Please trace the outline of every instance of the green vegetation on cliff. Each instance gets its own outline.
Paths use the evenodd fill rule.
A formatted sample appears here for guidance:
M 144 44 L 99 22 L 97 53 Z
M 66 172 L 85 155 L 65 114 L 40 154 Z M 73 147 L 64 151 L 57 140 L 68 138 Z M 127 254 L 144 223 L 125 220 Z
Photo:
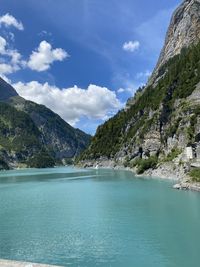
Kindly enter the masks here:
M 39 149 L 41 147 L 40 138 L 40 133 L 31 118 L 25 113 L 17 110 L 9 105 L 5 103 L 0 102 L 0 150 L 4 149 L 9 152 L 13 151 L 17 153 L 22 152 L 27 153 L 28 149 L 35 147 L 35 149 Z
M 46 167 L 53 166 L 54 162 L 53 160 L 43 146 L 41 139 L 41 134 L 40 132 L 32 120 L 25 112 L 17 110 L 13 107 L 5 103 L 0 102 L 0 169 L 9 169 L 7 162 L 11 161 L 20 163 L 26 166 L 31 167 Z
M 0 169 L 7 169 L 10 167 L 22 166 L 26 167 L 50 167 L 56 164 L 62 164 L 63 160 L 71 159 L 75 156 L 79 155 L 80 152 L 87 147 L 90 141 L 90 136 L 78 129 L 75 129 L 67 123 L 58 115 L 46 107 L 24 99 L 17 94 L 13 87 L 0 78 Z
M 42 136 L 43 143 L 46 147 L 53 158 L 57 160 L 61 160 L 67 158 L 72 158 L 80 154 L 80 152 L 86 148 L 90 142 L 91 136 L 85 133 L 78 129 L 73 128 L 72 126 L 67 123 L 58 115 L 45 106 L 37 104 L 33 102 L 24 100 L 24 99 L 18 96 L 10 99 L 9 102 L 10 104 L 18 109 L 23 111 L 29 115 L 37 127 L 40 131 Z
M 200 168 L 196 168 L 192 170 L 189 174 L 192 179 L 193 182 L 200 182 Z
M 40 152 L 38 153 L 40 154 L 35 155 L 32 157 L 27 161 L 27 165 L 28 167 L 39 168 L 51 167 L 55 166 L 55 161 L 46 151 L 42 151 Z
M 129 162 L 125 163 L 125 166 L 128 167 L 132 168 L 137 167 L 137 174 L 141 174 L 145 171 L 151 168 L 153 169 L 157 166 L 158 162 L 158 157 L 156 156 L 152 156 L 148 158 L 147 159 L 137 158 L 132 161 L 133 162 Z
M 181 54 L 174 57 L 161 67 L 157 76 L 153 84 L 149 85 L 138 94 L 133 104 L 126 110 L 122 110 L 116 115 L 102 125 L 98 127 L 97 131 L 88 149 L 82 154 L 80 159 L 96 159 L 102 157 L 102 156 L 110 158 L 114 157 L 119 150 L 130 142 L 139 146 L 142 146 L 144 141 L 144 136 L 151 130 L 151 126 L 153 125 L 158 128 L 161 136 L 161 142 L 164 146 L 168 137 L 173 137 L 180 125 L 180 121 L 184 118 L 182 114 L 176 121 L 173 121 L 173 115 L 176 114 L 176 101 L 185 99 L 192 94 L 200 80 L 200 42 L 196 45 L 182 50 Z M 190 132 L 194 132 L 194 129 L 196 122 L 195 116 L 191 118 L 191 123 Z M 168 158 L 173 158 L 176 153 L 172 153 Z M 188 133 L 191 139 L 192 133 Z M 151 118 L 149 114 L 152 114 Z

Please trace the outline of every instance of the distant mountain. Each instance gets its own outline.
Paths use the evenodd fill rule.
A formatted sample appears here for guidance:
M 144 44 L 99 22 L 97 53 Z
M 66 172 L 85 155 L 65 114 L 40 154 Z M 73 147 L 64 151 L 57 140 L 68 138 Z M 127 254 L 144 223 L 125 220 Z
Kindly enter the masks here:
M 126 108 L 99 127 L 89 147 L 81 156 L 79 160 L 83 164 L 92 166 L 97 164 L 102 165 L 110 164 L 110 166 L 121 165 L 132 167 L 139 173 L 146 171 L 147 174 L 179 177 L 182 178 L 189 171 L 192 164 L 197 164 L 200 160 L 200 0 L 190 0 L 182 3 L 174 13 L 167 33 L 165 43 L 154 71 L 148 83 L 144 88 L 140 88 L 132 99 L 129 99 Z
M 11 97 L 17 96 L 18 95 L 16 91 L 15 91 L 13 87 L 6 82 L 0 77 L 0 101 L 5 101 L 9 99 Z
M 50 166 L 54 165 L 54 160 L 50 156 L 48 152 L 42 143 L 42 138 L 41 134 L 29 115 L 21 111 L 16 110 L 15 108 L 6 103 L 0 102 L 0 168 L 7 168 L 16 166 L 20 166 L 17 164 L 23 164 L 28 166 L 32 166 L 31 160 L 35 161 L 35 159 L 40 157 L 40 160 L 43 160 L 42 154 L 47 160 L 47 162 L 41 162 L 40 165 L 43 166 Z
M 90 141 L 91 137 L 78 129 L 75 129 L 67 123 L 58 115 L 46 107 L 24 99 L 18 95 L 14 88 L 2 79 L 0 79 L 0 159 L 0 169 L 19 166 L 38 167 L 48 167 L 57 164 L 66 163 L 76 156 L 87 147 Z
M 19 110 L 23 111 L 29 115 L 41 133 L 42 135 L 44 145 L 48 148 L 52 155 L 56 159 L 61 160 L 65 158 L 71 158 L 79 155 L 82 150 L 84 150 L 89 143 L 91 137 L 80 130 L 74 128 L 67 123 L 58 115 L 43 105 L 39 105 L 33 102 L 25 100 L 18 96 L 16 97 L 12 97 L 9 101 L 10 104 Z

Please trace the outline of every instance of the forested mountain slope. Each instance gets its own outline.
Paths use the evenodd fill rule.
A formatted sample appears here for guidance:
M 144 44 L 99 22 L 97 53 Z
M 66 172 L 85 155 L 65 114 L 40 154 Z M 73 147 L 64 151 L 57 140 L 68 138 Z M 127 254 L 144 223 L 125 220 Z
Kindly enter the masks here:
M 197 161 L 200 157 L 200 49 L 199 34 L 193 35 L 194 31 L 199 32 L 200 16 L 200 0 L 185 1 L 174 13 L 158 63 L 149 82 L 144 88 L 139 90 L 132 99 L 128 101 L 126 108 L 98 128 L 89 148 L 82 155 L 80 160 L 86 164 L 96 164 L 109 159 L 116 164 L 122 164 L 126 166 L 137 167 L 138 172 L 141 173 L 150 168 L 155 168 L 167 162 L 175 161 L 178 171 L 181 167 L 183 172 L 187 172 L 191 161 Z M 176 51 L 172 52 L 170 46 L 177 47 Z M 179 40 L 183 37 L 187 38 L 187 42 Z M 179 33 L 179 38 L 177 38 L 177 30 Z
M 18 95 L 14 88 L 2 79 L 0 79 L 0 169 L 19 166 L 30 167 L 46 167 L 53 166 L 57 163 L 59 164 L 67 162 L 72 158 L 78 155 L 84 149 L 88 146 L 91 137 L 78 129 L 75 129 L 67 123 L 59 116 L 43 105 L 39 105 L 30 101 L 27 101 Z

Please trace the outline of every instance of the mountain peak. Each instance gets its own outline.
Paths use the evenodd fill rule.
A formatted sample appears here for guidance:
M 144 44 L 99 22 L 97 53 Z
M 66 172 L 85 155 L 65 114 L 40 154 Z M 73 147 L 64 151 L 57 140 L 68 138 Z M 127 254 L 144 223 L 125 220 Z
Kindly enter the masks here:
M 162 50 L 156 67 L 152 76 L 151 81 L 155 77 L 160 67 L 164 64 L 171 58 L 180 53 L 182 49 L 188 47 L 193 44 L 196 44 L 200 39 L 200 0 L 185 0 L 175 11 L 172 16 L 170 24 L 166 35 L 165 42 L 164 46 Z
M 1 78 L 0 79 L 0 101 L 6 101 L 11 97 L 18 96 L 17 92 L 14 89 L 14 88 Z

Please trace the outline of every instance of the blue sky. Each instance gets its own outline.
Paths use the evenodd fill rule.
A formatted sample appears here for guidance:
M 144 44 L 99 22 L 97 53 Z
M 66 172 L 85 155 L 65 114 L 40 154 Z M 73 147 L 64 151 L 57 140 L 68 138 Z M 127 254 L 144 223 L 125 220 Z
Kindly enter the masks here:
M 114 114 L 122 107 L 127 99 L 132 96 L 137 88 L 146 82 L 155 65 L 161 49 L 172 12 L 182 2 L 178 0 L 156 0 L 152 1 L 138 0 L 47 0 L 40 1 L 25 0 L 1 0 L 0 25 L 0 75 L 14 85 L 19 94 L 26 98 L 45 105 L 52 109 L 72 125 L 94 135 L 97 126 Z

